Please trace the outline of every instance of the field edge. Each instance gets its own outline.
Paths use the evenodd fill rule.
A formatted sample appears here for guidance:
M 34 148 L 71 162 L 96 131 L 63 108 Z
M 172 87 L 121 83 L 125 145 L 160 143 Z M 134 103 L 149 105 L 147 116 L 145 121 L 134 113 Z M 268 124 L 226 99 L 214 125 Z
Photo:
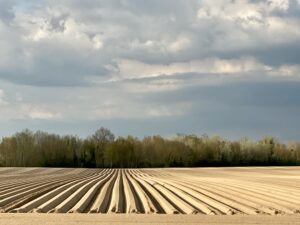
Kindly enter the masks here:
M 286 224 L 300 225 L 300 216 L 298 215 L 273 216 L 267 215 L 240 215 L 230 216 L 222 215 L 218 216 L 202 215 L 149 215 L 139 214 L 135 215 L 131 214 L 62 214 L 16 214 L 11 213 L 7 214 L 0 214 L 0 225 L 15 225 L 19 224 L 26 225 L 38 224 L 49 225 L 57 224 L 72 225 L 103 225 L 122 224 L 129 225 L 144 224 L 142 225 L 153 224 L 163 225 L 172 224 L 200 224 L 219 225 L 224 224 L 229 225 L 248 224 L 277 224 L 288 225 Z

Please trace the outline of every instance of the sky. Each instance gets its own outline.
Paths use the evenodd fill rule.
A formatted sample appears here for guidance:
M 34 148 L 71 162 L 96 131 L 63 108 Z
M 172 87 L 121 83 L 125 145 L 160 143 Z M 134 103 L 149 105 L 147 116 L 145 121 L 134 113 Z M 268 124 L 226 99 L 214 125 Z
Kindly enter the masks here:
M 0 0 L 0 137 L 9 135 L 26 128 L 62 134 L 71 134 L 86 137 L 102 126 L 109 128 L 118 136 L 134 135 L 140 137 L 157 134 L 168 137 L 176 134 L 219 135 L 227 139 L 236 139 L 247 137 L 256 139 L 266 136 L 273 136 L 281 140 L 300 140 L 300 0 L 153 0 L 149 1 L 131 0 L 29 0 L 25 1 L 13 0 Z

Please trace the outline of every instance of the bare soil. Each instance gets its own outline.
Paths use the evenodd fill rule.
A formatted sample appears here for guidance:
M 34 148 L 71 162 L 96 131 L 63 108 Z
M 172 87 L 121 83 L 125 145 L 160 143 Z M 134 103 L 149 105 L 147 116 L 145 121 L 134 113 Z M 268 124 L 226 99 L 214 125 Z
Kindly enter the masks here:
M 122 224 L 183 224 L 244 224 L 258 224 L 295 224 L 300 222 L 300 167 L 238 167 L 236 168 L 181 168 L 159 169 L 76 169 L 46 168 L 0 168 L 0 220 L 0 224 L 33 224 L 43 220 L 43 224 L 53 224 L 58 221 L 68 224 Z M 173 215 L 169 214 L 188 214 L 186 215 Z

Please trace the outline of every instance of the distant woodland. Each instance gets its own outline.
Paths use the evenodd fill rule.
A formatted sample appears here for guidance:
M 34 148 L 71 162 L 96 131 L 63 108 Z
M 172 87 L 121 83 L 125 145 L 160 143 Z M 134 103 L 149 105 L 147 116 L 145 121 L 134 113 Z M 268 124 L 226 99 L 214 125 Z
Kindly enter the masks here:
M 272 137 L 266 137 L 258 141 L 252 141 L 246 138 L 236 141 L 228 141 L 216 136 L 212 137 L 191 135 L 178 135 L 171 139 L 164 138 L 160 136 L 151 136 L 140 139 L 131 136 L 115 138 L 114 134 L 109 129 L 101 128 L 89 137 L 84 139 L 70 135 L 62 136 L 55 134 L 51 134 L 41 131 L 33 132 L 29 130 L 24 130 L 15 134 L 10 137 L 5 137 L 0 140 L 0 166 L 13 167 L 105 167 L 121 168 L 158 167 L 190 167 L 213 166 L 249 166 L 300 165 L 300 143 L 281 143 Z

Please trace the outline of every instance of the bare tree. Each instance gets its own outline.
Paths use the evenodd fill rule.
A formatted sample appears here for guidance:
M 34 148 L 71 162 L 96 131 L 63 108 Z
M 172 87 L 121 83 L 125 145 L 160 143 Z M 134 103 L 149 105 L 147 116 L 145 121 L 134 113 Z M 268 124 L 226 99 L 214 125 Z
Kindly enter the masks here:
M 99 167 L 104 167 L 104 152 L 107 145 L 109 143 L 113 142 L 115 138 L 114 134 L 108 129 L 103 127 L 99 128 L 101 129 L 96 130 L 96 131 L 93 136 L 92 134 L 92 139 L 95 145 L 95 154 L 96 166 Z

